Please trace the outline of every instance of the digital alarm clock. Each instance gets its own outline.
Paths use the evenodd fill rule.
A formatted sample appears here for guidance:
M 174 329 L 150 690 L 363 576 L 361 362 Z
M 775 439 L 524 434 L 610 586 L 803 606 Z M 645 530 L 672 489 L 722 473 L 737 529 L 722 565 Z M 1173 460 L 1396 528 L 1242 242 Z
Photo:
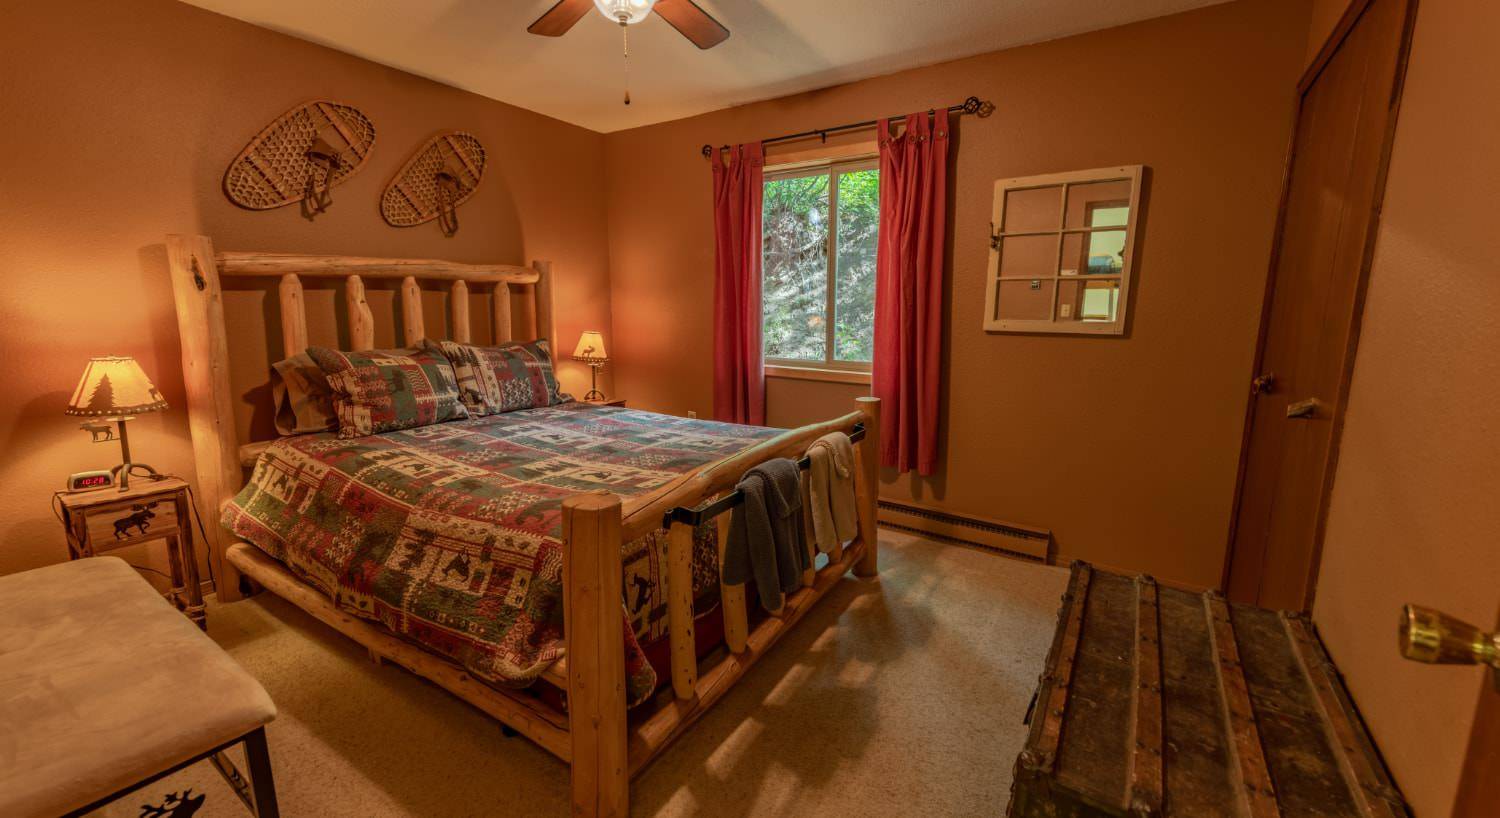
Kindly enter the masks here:
M 112 471 L 106 470 L 97 470 L 95 471 L 87 471 L 71 474 L 66 481 L 66 491 L 71 492 L 85 491 L 110 487 L 116 484 Z

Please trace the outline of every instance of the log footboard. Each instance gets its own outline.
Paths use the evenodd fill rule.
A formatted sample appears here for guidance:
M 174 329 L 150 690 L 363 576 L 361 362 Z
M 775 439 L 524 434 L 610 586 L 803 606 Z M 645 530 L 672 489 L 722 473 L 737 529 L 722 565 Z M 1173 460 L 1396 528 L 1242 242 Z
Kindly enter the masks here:
M 629 782 L 712 706 L 849 570 L 865 578 L 878 572 L 876 513 L 881 408 L 877 398 L 859 398 L 857 411 L 834 420 L 790 431 L 683 478 L 658 495 L 625 505 L 608 493 L 583 495 L 564 501 L 564 551 L 573 814 L 579 816 L 627 816 Z M 856 487 L 859 533 L 848 546 L 833 552 L 824 568 L 805 572 L 802 585 L 750 632 L 744 586 L 720 585 L 727 654 L 700 674 L 695 647 L 691 573 L 693 524 L 673 519 L 672 509 L 705 503 L 731 488 L 745 471 L 771 458 L 800 455 L 814 440 L 831 431 L 852 432 L 861 425 L 865 436 L 857 445 Z M 622 578 L 621 549 L 624 543 L 661 525 L 665 517 L 669 522 L 667 583 L 672 699 L 633 724 L 627 719 L 621 610 L 617 597 Z M 720 556 L 727 538 L 728 513 L 718 514 Z

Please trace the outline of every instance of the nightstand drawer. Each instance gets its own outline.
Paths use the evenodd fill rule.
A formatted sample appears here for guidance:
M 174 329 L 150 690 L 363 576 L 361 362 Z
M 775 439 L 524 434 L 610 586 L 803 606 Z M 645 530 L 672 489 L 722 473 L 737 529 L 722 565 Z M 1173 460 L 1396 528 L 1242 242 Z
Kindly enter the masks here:
M 85 516 L 89 539 L 97 550 L 109 548 L 116 544 L 122 545 L 169 535 L 175 533 L 178 525 L 175 503 L 171 497 L 161 498 L 142 498 L 90 509 Z

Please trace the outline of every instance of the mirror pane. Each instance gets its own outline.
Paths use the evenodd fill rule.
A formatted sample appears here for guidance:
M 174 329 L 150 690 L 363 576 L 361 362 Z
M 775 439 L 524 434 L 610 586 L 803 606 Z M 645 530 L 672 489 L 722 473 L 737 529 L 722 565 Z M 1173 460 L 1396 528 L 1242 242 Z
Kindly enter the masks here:
M 1086 274 L 1088 267 L 1086 250 L 1088 243 L 1088 235 L 1079 233 L 1071 233 L 1063 235 L 1059 274 L 1065 277 Z
M 1068 188 L 1068 200 L 1065 227 L 1070 228 L 1115 226 L 1124 227 L 1128 221 L 1131 192 L 1131 180 L 1096 182 L 1073 185 Z
M 1123 270 L 1126 230 L 1107 229 L 1088 233 L 1066 233 L 1063 240 L 1060 275 L 1064 276 L 1081 275 L 1119 275 Z
M 1005 196 L 1002 232 L 1006 233 L 1051 230 L 1058 230 L 1062 199 L 1062 186 L 1051 186 L 1038 188 L 1007 190 Z
M 1116 275 L 1121 273 L 1123 268 L 1126 234 L 1123 229 L 1092 232 L 1086 235 L 1084 259 L 1082 273 L 1093 275 Z
M 999 277 L 1051 277 L 1056 274 L 1058 238 L 1057 234 L 1053 235 L 1005 237 L 1000 240 L 999 255 Z
M 1054 280 L 1004 280 L 997 282 L 996 313 L 994 317 L 1001 320 L 1050 320 L 1054 290 Z
M 1059 282 L 1057 319 L 1059 323 L 1068 322 L 1105 323 L 1117 321 L 1118 317 L 1120 282 L 1116 280 L 1065 279 Z

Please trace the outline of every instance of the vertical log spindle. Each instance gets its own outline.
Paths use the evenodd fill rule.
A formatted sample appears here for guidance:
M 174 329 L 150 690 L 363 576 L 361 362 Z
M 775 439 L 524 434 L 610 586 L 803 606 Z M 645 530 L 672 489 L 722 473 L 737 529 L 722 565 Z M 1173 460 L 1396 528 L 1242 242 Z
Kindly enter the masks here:
M 497 345 L 510 341 L 513 337 L 512 324 L 512 312 L 511 289 L 508 284 L 501 282 L 494 285 L 491 308 L 492 316 L 492 342 Z
M 280 312 L 283 342 L 283 357 L 290 357 L 306 350 L 308 342 L 304 291 L 299 277 L 295 274 L 287 274 L 282 277 L 279 284 Z
M 457 343 L 466 344 L 471 343 L 471 332 L 469 292 L 466 282 L 462 280 L 455 280 L 451 286 L 450 301 L 451 319 L 450 338 Z M 501 284 L 496 286 L 505 286 Z
M 368 304 L 363 280 L 357 275 L 351 275 L 346 279 L 345 300 L 351 347 L 355 351 L 366 351 L 374 349 L 374 336 L 373 315 Z
M 719 514 L 715 521 L 718 531 L 718 548 L 720 571 L 721 610 L 724 622 L 725 640 L 730 652 L 738 654 L 744 652 L 748 639 L 748 616 L 745 589 L 743 584 L 727 585 L 722 582 L 722 567 L 724 563 L 724 551 L 729 535 L 730 513 Z
M 692 563 L 694 539 L 694 528 L 684 523 L 673 523 L 668 533 L 668 576 L 667 587 L 672 685 L 677 698 L 686 700 L 695 697 L 698 677 L 693 609 L 693 584 Z
M 404 344 L 408 347 L 416 347 L 425 337 L 425 331 L 420 288 L 415 278 L 407 275 L 402 281 L 400 290 L 403 322 Z
M 878 575 L 878 499 L 880 459 L 879 454 L 881 434 L 881 413 L 880 398 L 859 396 L 856 400 L 857 407 L 864 416 L 865 437 L 857 446 L 856 496 L 858 511 L 859 533 L 865 547 L 864 553 L 852 569 L 857 577 L 872 577 Z

